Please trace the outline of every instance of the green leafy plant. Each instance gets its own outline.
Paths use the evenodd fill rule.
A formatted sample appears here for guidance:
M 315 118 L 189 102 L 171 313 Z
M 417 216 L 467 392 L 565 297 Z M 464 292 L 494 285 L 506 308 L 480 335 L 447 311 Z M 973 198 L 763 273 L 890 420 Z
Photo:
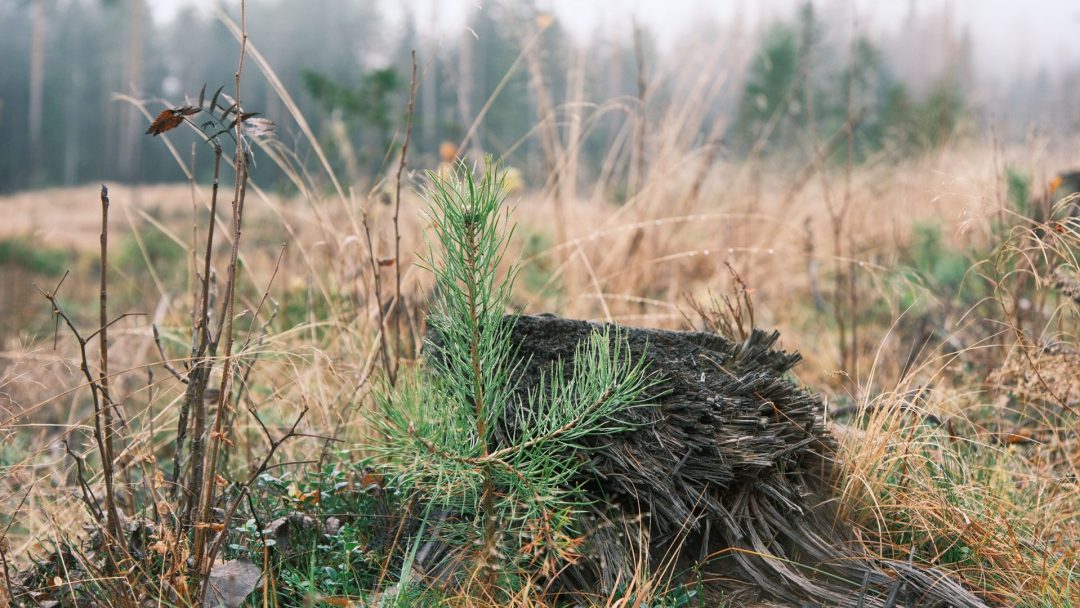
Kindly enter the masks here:
M 642 363 L 631 361 L 619 336 L 600 331 L 577 347 L 569 376 L 560 361 L 526 397 L 517 393 L 515 361 L 519 360 L 510 339 L 515 317 L 505 315 L 516 266 L 503 278 L 497 276 L 511 231 L 500 174 L 489 162 L 483 178 L 477 181 L 465 165 L 459 167 L 458 176 L 444 180 L 432 175 L 430 220 L 434 238 L 425 261 L 435 277 L 437 298 L 428 320 L 436 336 L 425 368 L 407 374 L 378 397 L 379 411 L 372 421 L 382 440 L 377 450 L 387 459 L 397 486 L 427 512 L 458 513 L 463 524 L 453 534 L 443 533 L 473 568 L 460 571 L 467 579 L 480 581 L 486 594 L 511 587 L 529 573 L 553 574 L 578 546 L 573 514 L 581 499 L 573 481 L 583 460 L 575 456 L 582 438 L 629 430 L 616 414 L 638 404 L 642 391 L 655 383 Z M 514 425 L 503 424 L 509 408 L 514 408 Z

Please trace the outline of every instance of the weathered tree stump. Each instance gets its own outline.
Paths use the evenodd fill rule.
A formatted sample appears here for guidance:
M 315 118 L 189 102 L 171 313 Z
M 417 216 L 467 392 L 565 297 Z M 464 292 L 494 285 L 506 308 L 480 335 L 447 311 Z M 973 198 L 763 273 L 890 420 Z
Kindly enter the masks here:
M 566 592 L 610 593 L 633 576 L 640 557 L 645 555 L 653 573 L 666 564 L 697 565 L 700 571 L 722 574 L 727 599 L 734 592 L 793 603 L 798 606 L 886 607 L 907 596 L 913 606 L 983 607 L 984 603 L 942 572 L 905 563 L 870 559 L 846 541 L 843 523 L 836 521 L 830 503 L 835 445 L 824 426 L 824 404 L 818 395 L 798 385 L 790 372 L 802 357 L 775 349 L 779 334 L 755 330 L 741 344 L 713 334 L 609 326 L 609 337 L 626 341 L 625 356 L 645 359 L 648 369 L 663 379 L 645 397 L 650 406 L 631 409 L 623 414 L 635 429 L 611 436 L 590 438 L 574 457 L 585 459 L 581 474 L 574 482 L 583 488 L 590 502 L 579 526 L 587 537 L 581 558 L 559 575 L 553 586 Z M 574 373 L 571 363 L 576 346 L 603 325 L 542 315 L 517 317 L 512 334 L 520 367 L 518 398 L 506 409 L 497 438 L 505 443 L 528 401 L 524 394 L 539 387 L 541 374 L 550 374 L 556 361 L 563 360 L 568 377 Z

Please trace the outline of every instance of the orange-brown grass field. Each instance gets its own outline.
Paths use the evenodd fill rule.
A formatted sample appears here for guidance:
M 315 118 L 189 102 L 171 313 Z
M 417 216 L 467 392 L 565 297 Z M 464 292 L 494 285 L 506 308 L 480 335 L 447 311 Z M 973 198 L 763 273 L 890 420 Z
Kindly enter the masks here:
M 1034 224 L 1011 207 L 1001 166 L 1021 166 L 1042 177 L 1077 160 L 956 146 L 907 164 L 857 168 L 848 176 L 833 170 L 794 186 L 786 173 L 765 169 L 756 177 L 744 165 L 718 166 L 702 174 L 695 153 L 656 167 L 639 195 L 615 205 L 601 192 L 570 192 L 560 199 L 524 185 L 510 194 L 516 226 L 510 255 L 522 263 L 512 300 L 520 310 L 667 328 L 692 326 L 695 313 L 744 283 L 757 325 L 781 329 L 784 348 L 805 354 L 798 379 L 827 396 L 831 428 L 839 439 L 844 510 L 860 524 L 862 542 L 887 555 L 918 545 L 921 559 L 954 572 L 995 602 L 1029 606 L 1073 606 L 1080 591 L 1075 547 L 1080 519 L 1076 407 L 1080 406 L 1074 276 L 1078 225 L 1064 222 L 1037 238 Z M 350 459 L 367 432 L 361 413 L 379 367 L 379 314 L 373 295 L 372 267 L 378 269 L 384 293 L 394 293 L 393 205 L 360 193 L 283 197 L 255 190 L 247 202 L 236 312 L 238 361 L 251 362 L 242 399 L 272 428 L 285 428 L 304 406 L 303 437 L 281 447 L 294 481 L 326 459 L 327 437 L 338 438 Z M 77 323 L 93 326 L 100 214 L 97 187 L 31 192 L 0 201 L 9 218 L 0 237 L 32 248 L 24 257 L 54 252 L 61 260 L 43 270 L 13 258 L 5 260 L 0 384 L 2 495 L 8 559 L 21 560 L 77 533 L 87 520 L 78 492 L 75 456 L 93 461 L 92 414 L 73 339 L 51 319 L 49 303 L 32 286 L 52 290 L 63 267 L 72 270 L 58 293 Z M 110 303 L 114 313 L 140 312 L 110 327 L 110 382 L 124 410 L 115 470 L 119 485 L 151 484 L 172 444 L 183 386 L 163 368 L 151 325 L 159 326 L 164 353 L 177 365 L 189 345 L 199 235 L 192 215 L 206 213 L 210 188 L 183 184 L 169 187 L 112 187 Z M 430 281 L 415 256 L 424 246 L 424 200 L 410 190 L 401 202 L 401 298 L 407 305 L 390 348 L 405 364 L 414 358 Z M 265 449 L 265 438 L 252 419 L 240 415 L 226 433 L 239 467 Z M 146 505 L 121 504 L 129 512 Z

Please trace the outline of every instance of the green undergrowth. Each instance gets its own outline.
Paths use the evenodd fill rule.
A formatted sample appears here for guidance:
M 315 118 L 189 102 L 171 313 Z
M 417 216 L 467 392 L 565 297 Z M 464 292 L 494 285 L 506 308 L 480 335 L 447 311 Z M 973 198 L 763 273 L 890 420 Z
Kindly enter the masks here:
M 19 267 L 32 274 L 44 276 L 59 276 L 74 261 L 74 256 L 68 251 L 46 247 L 25 237 L 11 237 L 0 239 L 0 267 L 5 266 Z

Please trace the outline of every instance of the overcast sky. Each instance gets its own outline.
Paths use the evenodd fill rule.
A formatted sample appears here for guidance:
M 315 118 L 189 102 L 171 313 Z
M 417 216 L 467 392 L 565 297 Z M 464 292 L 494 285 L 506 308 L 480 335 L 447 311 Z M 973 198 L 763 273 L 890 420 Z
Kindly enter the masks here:
M 1032 71 L 1045 68 L 1052 72 L 1080 62 L 1080 0 L 817 0 L 818 7 L 855 7 L 860 29 L 871 33 L 896 33 L 913 3 L 918 12 L 938 11 L 946 5 L 951 11 L 958 27 L 968 27 L 975 44 L 977 72 L 982 76 L 1009 78 L 1019 71 Z M 803 0 L 537 0 L 540 8 L 552 11 L 567 29 L 580 36 L 588 36 L 603 21 L 636 19 L 656 33 L 662 45 L 669 44 L 687 24 L 707 14 L 724 23 L 741 13 L 750 25 L 790 15 Z M 378 0 L 389 18 L 400 16 L 403 4 L 411 5 L 422 23 L 431 23 L 434 15 L 444 35 L 457 36 L 464 24 L 464 16 L 473 5 L 483 10 L 483 3 L 476 0 Z M 159 0 L 149 2 L 159 20 L 168 19 L 180 6 L 189 5 L 208 11 L 217 4 L 214 0 Z M 312 10 L 318 10 L 319 1 L 309 0 Z

